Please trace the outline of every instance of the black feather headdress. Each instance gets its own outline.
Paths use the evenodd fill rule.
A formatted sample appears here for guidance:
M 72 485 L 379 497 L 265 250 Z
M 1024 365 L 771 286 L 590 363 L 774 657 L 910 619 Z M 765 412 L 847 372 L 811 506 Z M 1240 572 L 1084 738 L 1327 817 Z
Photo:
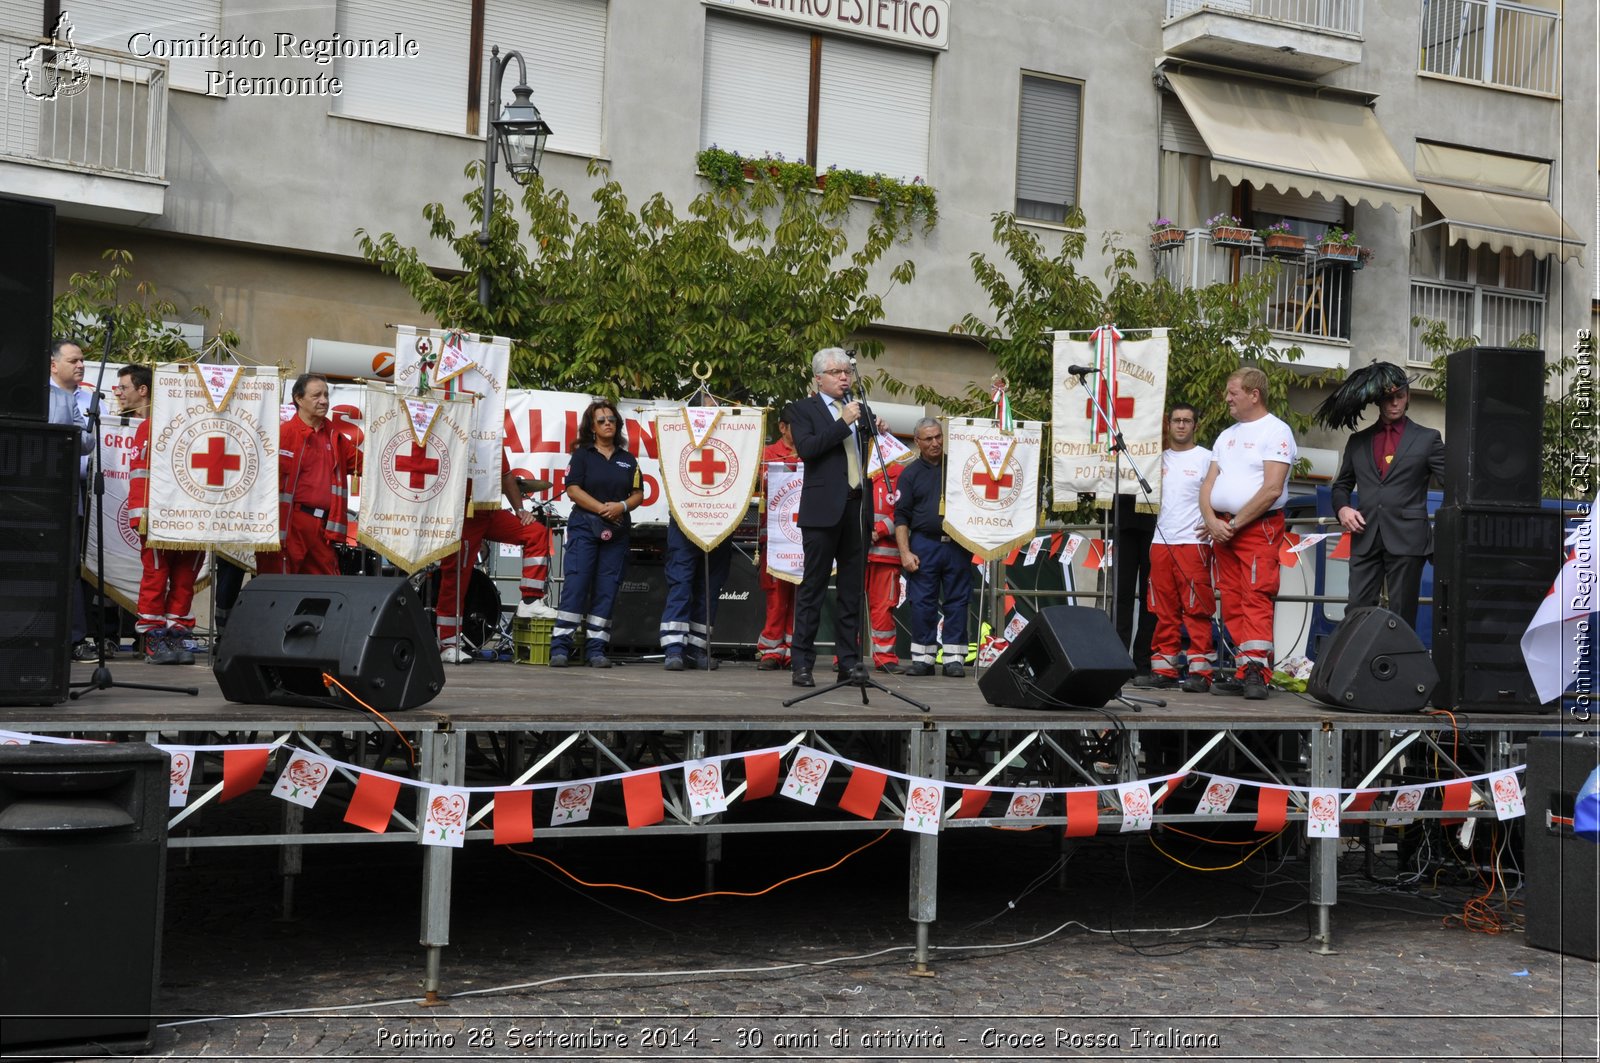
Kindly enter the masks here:
M 1346 430 L 1354 427 L 1368 405 L 1382 401 L 1393 392 L 1409 387 L 1409 379 L 1402 368 L 1391 363 L 1378 361 L 1351 372 L 1343 383 L 1319 405 L 1313 416 L 1320 423 L 1327 427 Z

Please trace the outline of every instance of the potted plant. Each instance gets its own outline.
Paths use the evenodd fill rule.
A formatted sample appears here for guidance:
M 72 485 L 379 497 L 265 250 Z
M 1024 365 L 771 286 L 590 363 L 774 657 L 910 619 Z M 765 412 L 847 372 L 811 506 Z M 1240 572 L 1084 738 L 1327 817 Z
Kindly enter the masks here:
M 696 154 L 697 171 L 704 176 L 716 187 L 727 188 L 745 179 L 743 160 L 734 152 L 723 149 L 714 144 Z
M 1262 240 L 1265 251 L 1270 254 L 1291 255 L 1299 255 L 1304 252 L 1306 241 L 1304 236 L 1292 232 L 1290 224 L 1283 219 L 1258 230 L 1257 234 Z
M 1183 244 L 1187 235 L 1186 230 L 1176 225 L 1169 219 L 1163 217 L 1157 219 L 1150 223 L 1151 234 L 1150 239 L 1151 249 L 1157 251 L 1171 249 Z
M 1373 249 L 1369 247 L 1361 246 L 1357 248 L 1358 257 L 1352 265 L 1352 269 L 1362 269 L 1371 261 L 1374 255 Z
M 1225 211 L 1207 220 L 1206 226 L 1210 232 L 1214 243 L 1226 246 L 1250 246 L 1254 236 L 1253 231 L 1243 225 L 1241 220 Z
M 1326 231 L 1319 242 L 1317 250 L 1319 258 L 1335 261 L 1354 263 L 1359 260 L 1359 248 L 1354 235 L 1337 226 L 1331 226 Z

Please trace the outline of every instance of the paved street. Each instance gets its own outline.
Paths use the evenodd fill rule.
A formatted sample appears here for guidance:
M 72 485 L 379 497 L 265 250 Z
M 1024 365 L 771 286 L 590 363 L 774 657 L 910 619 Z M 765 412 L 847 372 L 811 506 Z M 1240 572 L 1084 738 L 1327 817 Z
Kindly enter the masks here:
M 669 903 L 632 893 L 574 886 L 544 861 L 474 843 L 457 856 L 452 944 L 444 953 L 442 1005 L 419 1007 L 425 956 L 417 941 L 419 857 L 410 847 L 310 848 L 296 894 L 297 920 L 281 922 L 273 852 L 201 850 L 175 856 L 170 879 L 157 1059 L 669 1058 L 1016 1059 L 1550 1060 L 1596 1058 L 1596 965 L 1525 947 L 1520 932 L 1474 933 L 1440 922 L 1473 893 L 1441 874 L 1439 891 L 1394 890 L 1363 879 L 1361 854 L 1345 855 L 1333 955 L 1320 955 L 1309 938 L 1304 864 L 1267 861 L 1270 848 L 1233 872 L 1184 869 L 1235 863 L 1249 847 L 1208 845 L 1167 832 L 1126 842 L 1108 837 L 1061 855 L 1057 832 L 949 831 L 941 846 L 940 908 L 931 977 L 912 970 L 913 925 L 906 919 L 907 836 L 895 831 L 837 868 L 758 896 Z M 698 841 L 686 839 L 552 840 L 544 833 L 531 849 L 583 877 L 682 897 L 704 888 Z M 729 837 L 717 888 L 750 891 L 829 864 L 878 835 L 856 832 Z

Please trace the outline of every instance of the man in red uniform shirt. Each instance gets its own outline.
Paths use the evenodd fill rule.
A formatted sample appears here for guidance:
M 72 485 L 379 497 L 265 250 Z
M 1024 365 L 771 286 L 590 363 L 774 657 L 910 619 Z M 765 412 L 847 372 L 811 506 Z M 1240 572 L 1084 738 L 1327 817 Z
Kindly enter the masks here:
M 161 665 L 193 665 L 195 657 L 185 644 L 194 627 L 192 608 L 196 581 L 205 556 L 201 551 L 150 548 L 142 544 L 141 551 L 142 575 L 138 593 L 136 631 L 143 637 L 146 662 Z M 154 377 L 149 366 L 131 364 L 120 369 L 117 392 L 122 413 L 143 418 L 136 431 L 131 462 L 127 515 L 128 527 L 144 541 L 146 534 L 145 518 L 149 499 L 149 396 Z
M 280 426 L 279 457 L 280 503 L 280 553 L 257 553 L 257 572 L 264 573 L 339 575 L 339 564 L 332 545 L 344 542 L 348 534 L 349 477 L 359 472 L 360 454 L 354 443 L 338 431 L 329 419 L 329 391 L 326 377 L 319 374 L 305 373 L 297 378 L 291 391 L 297 414 Z
M 873 664 L 878 671 L 892 673 L 901 672 L 896 646 L 896 631 L 893 612 L 900 599 L 901 559 L 895 533 L 895 506 L 898 496 L 898 482 L 903 468 L 902 464 L 892 464 L 873 479 L 873 522 L 866 566 L 867 596 Z
M 765 594 L 765 624 L 757 642 L 758 668 L 762 670 L 788 669 L 790 663 L 796 584 L 775 577 L 768 573 L 766 565 L 767 515 L 763 508 L 758 535 L 759 546 L 757 562 L 759 583 Z M 762 497 L 767 497 L 766 470 L 770 462 L 782 462 L 792 469 L 799 465 L 786 410 L 779 413 L 779 439 L 765 447 L 762 457 Z

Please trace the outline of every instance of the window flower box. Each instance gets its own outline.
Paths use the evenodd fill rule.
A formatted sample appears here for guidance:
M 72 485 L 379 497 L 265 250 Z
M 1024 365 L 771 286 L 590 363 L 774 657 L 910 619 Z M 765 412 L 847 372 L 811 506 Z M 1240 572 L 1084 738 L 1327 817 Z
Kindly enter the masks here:
M 1254 234 L 1252 230 L 1241 226 L 1222 225 L 1210 229 L 1213 242 L 1218 245 L 1247 247 L 1252 245 Z
M 1262 238 L 1265 252 L 1270 255 L 1289 256 L 1300 256 L 1305 252 L 1306 240 L 1304 236 L 1288 232 L 1266 232 Z
M 1150 245 L 1153 251 L 1171 250 L 1181 246 L 1186 241 L 1187 233 L 1185 229 L 1175 226 L 1169 226 L 1152 230 L 1150 237 Z

